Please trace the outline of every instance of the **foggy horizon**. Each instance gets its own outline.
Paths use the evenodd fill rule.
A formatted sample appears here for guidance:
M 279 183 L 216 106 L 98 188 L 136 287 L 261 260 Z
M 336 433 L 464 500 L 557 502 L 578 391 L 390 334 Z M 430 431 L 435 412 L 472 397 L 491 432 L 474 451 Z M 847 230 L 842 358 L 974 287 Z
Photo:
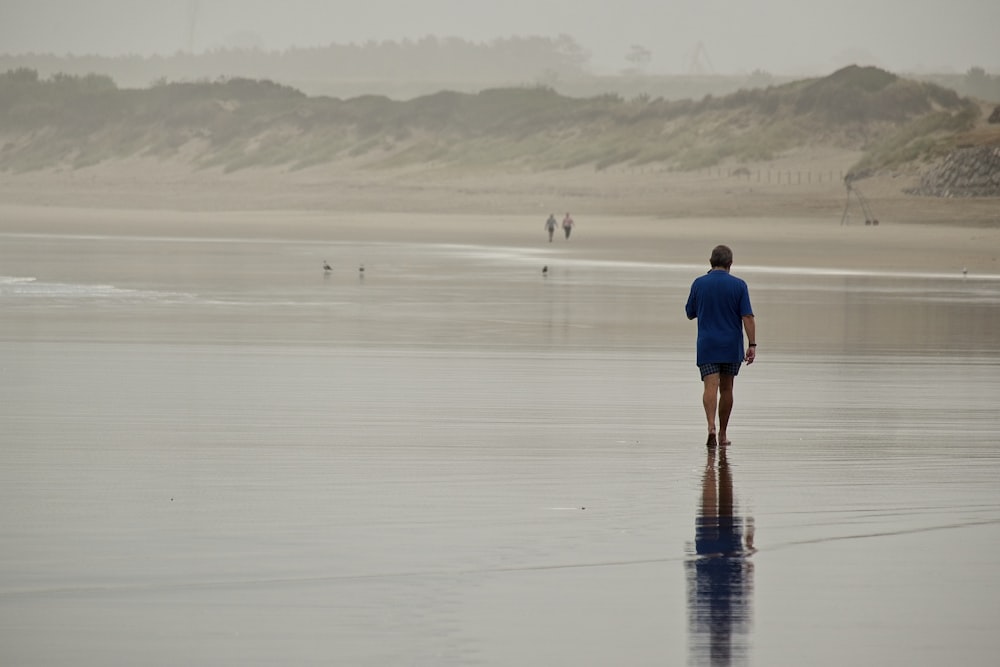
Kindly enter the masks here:
M 924 7 L 915 14 L 912 4 L 894 0 L 878 3 L 850 0 L 803 8 L 802 3 L 788 0 L 748 3 L 737 0 L 684 0 L 669 4 L 640 0 L 622 0 L 612 5 L 600 1 L 510 0 L 501 7 L 493 3 L 453 0 L 425 0 L 417 4 L 390 0 L 343 0 L 333 3 L 316 0 L 291 0 L 280 5 L 262 0 L 192 0 L 175 3 L 147 0 L 96 0 L 85 2 L 62 0 L 0 0 L 0 54 L 171 56 L 179 52 L 202 53 L 223 48 L 248 48 L 274 52 L 335 44 L 457 38 L 478 44 L 513 37 L 568 35 L 590 55 L 589 69 L 598 74 L 613 74 L 635 65 L 626 58 L 635 44 L 649 53 L 640 70 L 648 74 L 745 73 L 760 69 L 776 75 L 821 74 L 849 64 L 872 65 L 899 72 L 964 72 L 975 65 L 991 72 L 1000 72 L 1000 51 L 996 48 L 995 29 L 1000 23 L 1000 4 L 977 0 L 959 0 L 948 5 Z

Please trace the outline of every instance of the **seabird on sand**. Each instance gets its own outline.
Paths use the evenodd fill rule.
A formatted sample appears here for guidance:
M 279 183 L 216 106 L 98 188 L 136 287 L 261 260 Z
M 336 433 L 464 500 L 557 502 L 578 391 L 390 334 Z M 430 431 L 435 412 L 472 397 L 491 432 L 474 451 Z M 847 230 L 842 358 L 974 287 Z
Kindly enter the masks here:
M 323 270 L 327 272 L 332 271 L 332 268 L 326 260 L 324 260 L 323 265 Z

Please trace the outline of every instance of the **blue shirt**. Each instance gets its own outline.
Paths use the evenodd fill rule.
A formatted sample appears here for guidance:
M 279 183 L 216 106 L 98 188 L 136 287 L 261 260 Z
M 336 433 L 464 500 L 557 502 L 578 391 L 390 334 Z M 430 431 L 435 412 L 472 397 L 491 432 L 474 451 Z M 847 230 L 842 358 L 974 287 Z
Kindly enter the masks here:
M 698 319 L 697 354 L 697 366 L 712 363 L 740 363 L 744 360 L 743 333 L 742 317 L 753 315 L 747 286 L 745 282 L 723 270 L 713 270 L 694 280 L 685 309 L 688 319 Z

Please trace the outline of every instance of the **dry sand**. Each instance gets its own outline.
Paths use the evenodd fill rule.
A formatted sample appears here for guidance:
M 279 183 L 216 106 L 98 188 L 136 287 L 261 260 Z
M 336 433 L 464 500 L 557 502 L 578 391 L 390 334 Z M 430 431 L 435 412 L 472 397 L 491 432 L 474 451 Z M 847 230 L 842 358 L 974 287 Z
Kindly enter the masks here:
M 866 226 L 862 210 L 855 201 L 848 206 L 841 176 L 858 157 L 853 152 L 794 155 L 782 161 L 749 166 L 747 175 L 735 176 L 726 168 L 679 174 L 650 169 L 619 169 L 597 172 L 590 167 L 556 173 L 482 172 L 429 168 L 388 173 L 342 164 L 297 172 L 256 170 L 230 174 L 193 170 L 182 164 L 135 159 L 78 170 L 60 170 L 5 176 L 0 183 L 0 231 L 30 233 L 81 232 L 85 233 L 297 238 L 323 240 L 394 240 L 534 246 L 545 241 L 542 225 L 549 213 L 572 213 L 578 225 L 569 244 L 557 239 L 567 251 L 583 257 L 633 261 L 701 263 L 716 242 L 733 245 L 739 264 L 751 265 L 947 272 L 1000 273 L 1000 203 L 996 199 L 954 200 L 906 196 L 901 191 L 915 177 L 870 179 L 858 183 L 880 225 Z M 849 224 L 841 224 L 846 207 Z

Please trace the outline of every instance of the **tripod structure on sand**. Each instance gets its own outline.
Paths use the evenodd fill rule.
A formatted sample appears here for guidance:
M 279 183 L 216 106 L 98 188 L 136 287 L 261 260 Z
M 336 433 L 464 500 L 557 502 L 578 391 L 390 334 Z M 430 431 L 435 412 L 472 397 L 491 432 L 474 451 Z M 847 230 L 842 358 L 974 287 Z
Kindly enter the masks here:
M 842 213 L 841 225 L 846 225 L 849 219 L 852 196 L 857 201 L 861 209 L 865 219 L 865 225 L 878 225 L 879 221 L 874 216 L 866 199 L 858 188 L 852 185 L 851 181 L 846 181 L 847 197 L 843 214 Z

